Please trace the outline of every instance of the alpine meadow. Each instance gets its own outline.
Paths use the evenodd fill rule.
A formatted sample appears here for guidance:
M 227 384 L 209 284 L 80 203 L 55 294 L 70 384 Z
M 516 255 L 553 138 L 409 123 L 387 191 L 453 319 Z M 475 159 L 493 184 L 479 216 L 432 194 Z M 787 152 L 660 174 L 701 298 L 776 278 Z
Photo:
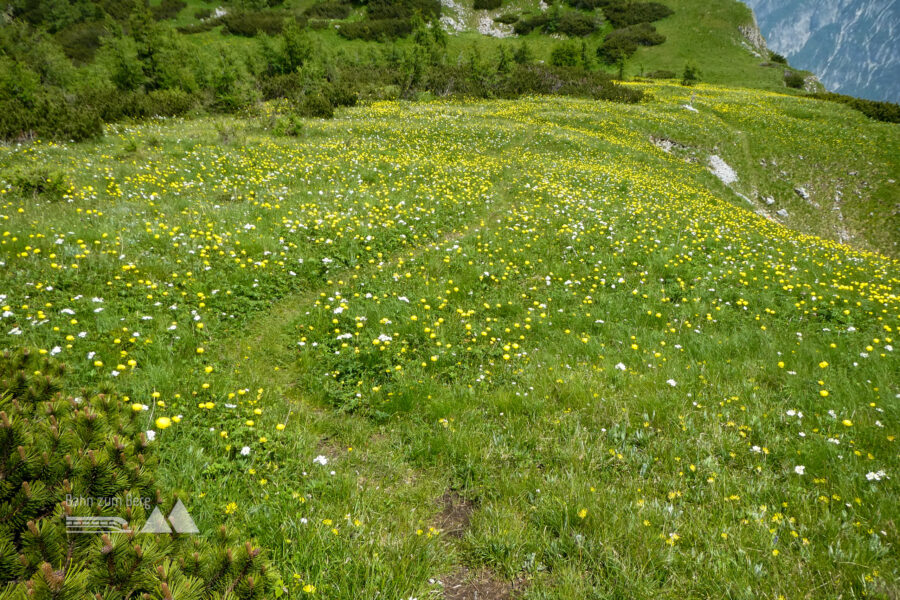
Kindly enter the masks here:
M 900 106 L 828 93 L 814 76 L 767 49 L 750 10 L 736 0 L 633 2 L 622 0 L 388 0 L 180 1 L 9 0 L 0 3 L 0 507 L 0 600 L 237 600 L 278 598 L 354 600 L 783 599 L 900 598 L 900 338 Z

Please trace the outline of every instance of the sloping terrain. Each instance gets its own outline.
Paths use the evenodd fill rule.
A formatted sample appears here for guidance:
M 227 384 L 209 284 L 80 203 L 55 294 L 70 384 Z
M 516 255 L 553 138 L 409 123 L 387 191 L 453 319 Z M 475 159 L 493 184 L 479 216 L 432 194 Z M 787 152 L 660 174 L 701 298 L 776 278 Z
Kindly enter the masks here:
M 295 137 L 275 134 L 276 104 L 244 116 L 160 120 L 110 127 L 104 140 L 77 144 L 38 143 L 0 148 L 4 181 L 0 206 L 0 299 L 3 345 L 28 345 L 67 363 L 72 387 L 112 382 L 127 403 L 136 403 L 162 462 L 160 486 L 190 491 L 189 509 L 202 533 L 225 523 L 269 549 L 292 597 L 544 598 L 701 597 L 893 597 L 897 580 L 898 360 L 900 264 L 896 261 L 898 141 L 894 126 L 875 123 L 840 105 L 745 89 L 636 84 L 652 95 L 636 106 L 547 97 L 505 101 L 393 102 L 341 110 L 333 121 L 303 121 Z M 37 171 L 59 184 L 22 191 L 21 182 Z
M 897 27 L 900 22 L 900 2 L 893 0 L 866 2 L 855 0 L 839 0 L 795 2 L 788 3 L 771 0 L 748 0 L 747 4 L 755 10 L 772 48 L 788 57 L 794 64 L 816 72 L 829 89 L 841 93 L 870 99 L 897 102 L 900 97 L 900 59 L 896 52 Z

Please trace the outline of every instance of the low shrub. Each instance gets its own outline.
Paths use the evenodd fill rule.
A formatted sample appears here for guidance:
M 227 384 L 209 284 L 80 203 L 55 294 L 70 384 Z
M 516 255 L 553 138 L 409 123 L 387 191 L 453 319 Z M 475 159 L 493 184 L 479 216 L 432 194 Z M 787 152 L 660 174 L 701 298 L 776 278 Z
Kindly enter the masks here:
M 34 167 L 19 167 L 2 174 L 1 178 L 7 182 L 15 191 L 24 196 L 40 196 L 53 200 L 60 200 L 70 191 L 71 184 L 63 172 L 49 170 L 43 166 Z
M 185 114 L 193 108 L 197 102 L 197 97 L 190 93 L 177 88 L 167 89 L 154 90 L 144 94 L 144 101 L 147 107 L 145 114 L 155 116 L 176 116 Z
M 659 20 L 672 15 L 674 11 L 667 6 L 654 2 L 613 2 L 603 7 L 604 15 L 615 28 L 622 28 L 643 23 L 648 23 Z
M 562 14 L 556 26 L 556 31 L 565 35 L 573 37 L 584 37 L 593 33 L 598 28 L 594 18 L 590 15 L 575 11 L 571 11 Z
M 514 32 L 518 35 L 526 35 L 535 30 L 545 30 L 552 21 L 551 15 L 544 12 L 533 15 L 520 17 L 518 21 L 514 25 Z
M 572 67 L 577 66 L 580 60 L 580 50 L 574 43 L 562 43 L 555 46 L 551 53 L 550 63 L 554 66 L 561 67 Z
M 492 10 L 501 8 L 502 4 L 502 0 L 474 0 L 473 8 L 476 10 Z
M 277 35 L 283 30 L 286 13 L 271 11 L 262 11 L 258 12 L 233 12 L 220 17 L 221 23 L 225 26 L 225 31 L 233 35 L 252 37 L 262 33 L 270 35 Z
M 322 92 L 325 97 L 333 107 L 351 107 L 356 105 L 358 101 L 358 92 L 348 83 L 330 83 L 324 86 Z
M 34 102 L 26 103 L 16 98 L 0 98 L 0 139 L 13 141 L 40 138 L 80 141 L 101 136 L 103 132 L 103 122 L 97 110 L 92 106 L 83 104 L 76 98 L 69 98 L 60 94 L 47 93 L 37 98 Z
M 883 101 L 876 101 L 840 94 L 828 92 L 809 94 L 810 98 L 844 104 L 858 111 L 872 119 L 884 122 L 893 123 L 900 123 L 900 105 L 894 103 Z
M 439 18 L 441 13 L 441 5 L 440 0 L 368 0 L 367 7 L 367 17 L 372 20 L 391 19 L 409 19 L 418 14 L 423 19 L 427 21 L 432 19 Z
M 666 38 L 657 32 L 654 26 L 648 23 L 640 23 L 612 31 L 607 35 L 597 51 L 598 58 L 606 64 L 615 64 L 630 57 L 636 51 L 639 46 L 652 46 L 664 43 Z
M 322 19 L 345 19 L 351 14 L 352 6 L 347 2 L 336 0 L 325 0 L 314 5 L 307 9 L 304 14 L 309 18 Z
M 508 25 L 512 25 L 516 23 L 520 18 L 518 14 L 514 12 L 508 12 L 510 13 L 505 13 L 498 16 L 493 19 L 495 22 Z
M 154 19 L 158 21 L 168 20 L 176 18 L 181 11 L 188 6 L 184 0 L 162 0 L 162 2 L 158 5 L 151 7 L 151 12 Z
M 410 20 L 406 19 L 393 18 L 389 19 L 366 20 L 346 23 L 341 23 L 338 33 L 346 39 L 357 39 L 369 41 L 390 40 L 407 36 L 412 32 L 413 26 Z
M 220 16 L 219 18 L 209 18 L 201 22 L 177 27 L 176 29 L 179 33 L 186 34 L 195 34 L 209 31 L 222 24 L 223 20 Z
M 315 92 L 304 95 L 297 106 L 297 113 L 301 116 L 314 118 L 331 119 L 334 115 L 334 108 L 325 95 L 319 92 Z
M 0 354 L 0 470 L 4 475 L 0 493 L 0 582 L 4 597 L 41 600 L 96 598 L 189 598 L 199 600 L 226 597 L 238 599 L 273 597 L 281 581 L 260 550 L 249 543 L 237 547 L 223 526 L 209 541 L 190 535 L 139 535 L 138 530 L 155 509 L 169 515 L 179 498 L 156 490 L 155 471 L 158 461 L 131 405 L 114 395 L 87 390 L 76 399 L 63 393 L 64 366 L 26 350 Z M 72 517 L 119 519 L 125 532 L 112 535 L 72 535 L 67 532 L 67 520 Z M 67 498 L 103 498 L 105 502 L 70 504 Z
M 801 89 L 804 87 L 805 79 L 801 74 L 794 71 L 787 71 L 784 76 L 784 81 L 786 86 L 793 89 Z
M 276 120 L 272 129 L 276 135 L 291 137 L 297 137 L 303 134 L 303 122 L 296 116 L 292 114 L 286 116 L 280 117 Z
M 684 86 L 690 86 L 694 85 L 700 81 L 700 75 L 698 69 L 695 67 L 690 65 L 686 65 L 682 77 L 681 84 Z
M 611 0 L 566 0 L 568 5 L 574 8 L 585 10 L 591 10 L 608 5 Z
M 500 80 L 495 91 L 497 96 L 505 98 L 514 98 L 525 95 L 557 94 L 628 103 L 640 102 L 645 97 L 641 91 L 615 84 L 606 74 L 598 72 L 589 72 L 582 69 L 536 65 L 516 65 L 509 74 Z
M 58 32 L 55 36 L 56 41 L 60 44 L 65 54 L 74 62 L 83 64 L 91 61 L 101 46 L 101 39 L 109 34 L 104 23 L 97 21 L 91 22 L 84 22 L 72 25 Z
M 289 72 L 291 73 L 277 74 L 261 78 L 259 82 L 259 88 L 261 96 L 265 100 L 272 100 L 282 98 L 293 98 L 298 96 L 302 88 L 302 82 L 298 72 Z

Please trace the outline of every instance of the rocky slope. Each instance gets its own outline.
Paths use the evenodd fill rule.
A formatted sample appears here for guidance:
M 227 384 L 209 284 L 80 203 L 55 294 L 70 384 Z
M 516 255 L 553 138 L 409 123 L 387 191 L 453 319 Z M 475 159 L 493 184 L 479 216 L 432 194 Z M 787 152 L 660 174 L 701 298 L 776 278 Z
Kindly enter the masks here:
M 900 0 L 799 0 L 788 2 L 781 0 L 744 0 L 756 13 L 759 23 L 771 49 L 788 57 L 792 65 L 815 72 L 829 90 L 877 100 L 900 101 L 900 52 L 897 45 L 897 36 L 900 32 Z

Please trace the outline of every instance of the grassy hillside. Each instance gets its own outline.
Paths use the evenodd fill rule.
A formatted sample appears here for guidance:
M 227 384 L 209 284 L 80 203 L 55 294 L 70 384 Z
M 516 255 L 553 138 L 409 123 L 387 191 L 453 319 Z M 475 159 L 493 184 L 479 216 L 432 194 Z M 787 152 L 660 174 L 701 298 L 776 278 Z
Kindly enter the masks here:
M 895 259 L 898 137 L 894 126 L 875 123 L 843 106 L 757 90 L 636 84 L 651 98 L 635 105 L 546 97 L 504 101 L 389 102 L 340 110 L 333 121 L 303 120 L 290 137 L 274 103 L 242 116 L 164 119 L 110 127 L 103 140 L 78 144 L 39 143 L 0 147 L 0 297 L 3 345 L 30 346 L 67 364 L 69 390 L 112 383 L 155 437 L 160 488 L 189 492 L 189 509 L 204 536 L 223 523 L 267 547 L 292 597 L 483 598 L 667 598 L 894 597 L 900 572 L 897 544 L 899 262 Z M 733 168 L 738 178 L 727 186 L 709 170 L 711 155 Z
M 662 0 L 663 4 L 674 10 L 673 15 L 655 23 L 660 32 L 666 36 L 666 42 L 659 46 L 641 48 L 627 63 L 626 73 L 629 77 L 660 70 L 669 70 L 680 76 L 687 64 L 699 68 L 703 80 L 710 83 L 785 91 L 782 65 L 760 66 L 769 59 L 754 55 L 738 27 L 752 22 L 751 11 L 739 0 L 719 0 L 715 2 L 698 2 L 687 0 Z M 472 10 L 473 0 L 455 0 L 443 3 L 442 14 L 444 25 L 451 34 L 451 51 L 455 54 L 462 53 L 473 45 L 483 48 L 485 53 L 495 53 L 500 46 L 514 47 L 524 40 L 531 46 L 537 59 L 549 62 L 552 49 L 564 40 L 565 36 L 552 36 L 536 31 L 526 36 L 513 36 L 511 26 L 495 23 L 494 19 L 503 15 L 527 15 L 541 12 L 540 3 L 534 0 L 505 0 L 501 8 L 493 10 Z M 341 26 L 337 20 L 329 27 L 314 33 L 328 47 L 349 47 L 355 50 L 378 44 L 344 40 L 335 33 L 334 26 Z M 215 3 L 193 2 L 179 14 L 176 24 L 183 25 L 198 22 L 191 16 L 200 7 L 213 7 Z M 608 22 L 595 33 L 584 38 L 592 55 L 613 27 Z M 284 2 L 286 8 L 302 12 L 317 4 L 314 0 L 295 0 Z M 357 8 L 347 20 L 358 20 L 364 18 L 364 8 Z M 602 8 L 586 12 L 603 21 Z M 595 66 L 614 73 L 616 68 L 595 62 Z M 215 35 L 205 34 L 200 39 L 215 40 Z M 558 1 L 564 10 L 570 10 L 563 1 Z

